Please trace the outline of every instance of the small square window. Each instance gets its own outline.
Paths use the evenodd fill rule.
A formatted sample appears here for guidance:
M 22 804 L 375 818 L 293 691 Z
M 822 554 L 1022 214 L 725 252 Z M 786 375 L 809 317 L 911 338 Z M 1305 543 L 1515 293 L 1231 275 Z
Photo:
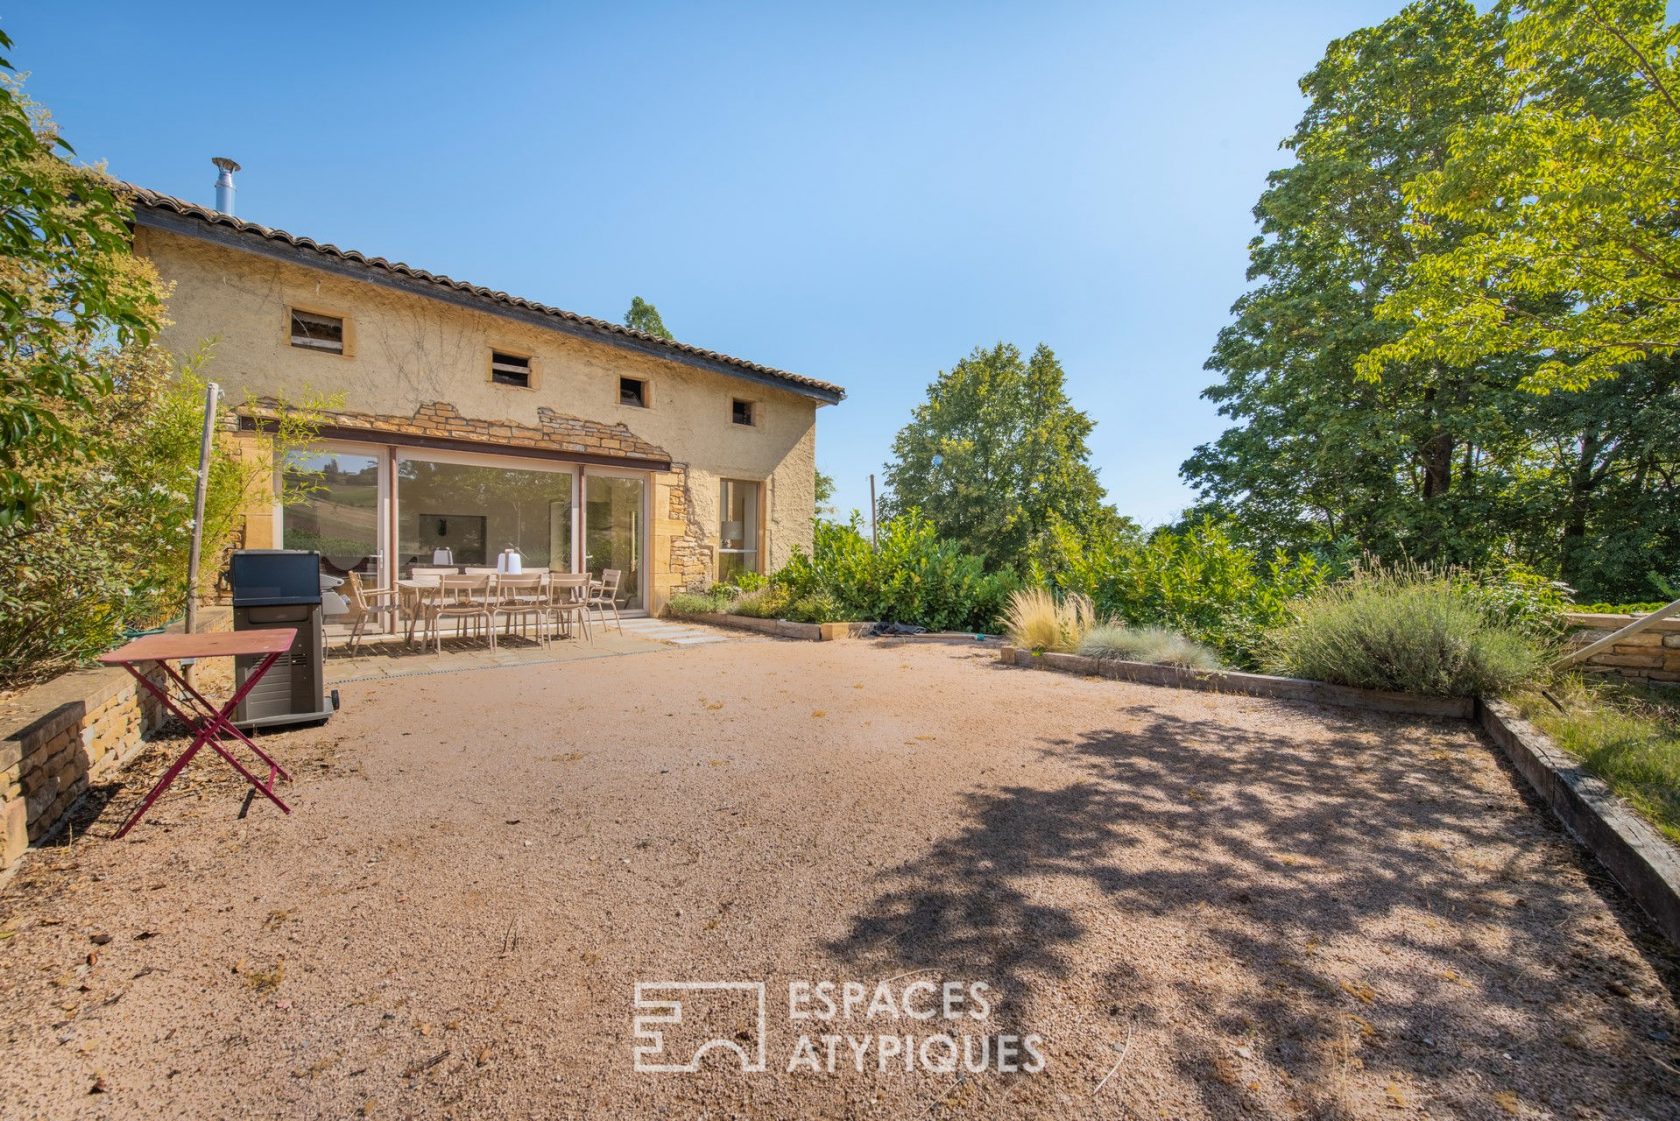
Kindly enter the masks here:
M 344 354 L 345 324 L 343 318 L 291 309 L 291 346 L 336 354 Z
M 648 407 L 648 386 L 645 380 L 627 377 L 620 377 L 620 404 L 643 408 Z
M 531 358 L 493 351 L 491 357 L 491 380 L 498 384 L 522 387 L 531 387 Z
M 735 398 L 732 402 L 732 422 L 739 425 L 754 426 L 757 421 L 756 408 L 754 402 Z

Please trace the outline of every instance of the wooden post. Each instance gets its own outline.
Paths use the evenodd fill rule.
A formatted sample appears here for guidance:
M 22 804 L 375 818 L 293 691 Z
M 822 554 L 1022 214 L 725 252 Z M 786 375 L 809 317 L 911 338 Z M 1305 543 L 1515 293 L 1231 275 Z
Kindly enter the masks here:
M 197 604 L 207 486 L 215 431 L 215 418 L 220 387 L 212 381 L 206 386 L 205 406 L 199 465 L 195 489 L 194 514 L 190 545 L 187 598 L 185 609 L 185 631 L 190 634 L 195 632 L 197 620 Z
M 1680 599 L 1637 620 L 1605 637 L 1572 652 L 1557 660 L 1553 665 L 1553 669 L 1561 669 L 1584 660 L 1598 652 L 1613 646 L 1629 637 L 1642 631 L 1662 620 L 1680 612 Z
M 871 503 L 870 523 L 872 552 L 877 546 L 877 533 L 876 528 L 877 512 L 875 476 L 872 472 L 869 476 Z

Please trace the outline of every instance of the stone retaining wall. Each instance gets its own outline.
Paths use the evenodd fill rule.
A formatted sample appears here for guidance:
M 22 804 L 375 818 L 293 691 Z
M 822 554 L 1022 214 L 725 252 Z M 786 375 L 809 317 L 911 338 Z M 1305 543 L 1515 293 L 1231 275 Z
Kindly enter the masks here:
M 1580 667 L 1591 671 L 1615 674 L 1633 680 L 1649 683 L 1680 683 L 1680 617 L 1660 620 L 1651 627 L 1589 657 Z M 1638 616 L 1596 614 L 1582 614 L 1565 616 L 1576 629 L 1569 638 L 1577 646 L 1583 646 L 1603 638 L 1634 621 Z
M 125 669 L 100 667 L 71 672 L 20 693 L 9 706 L 0 741 L 0 820 L 5 828 L 0 848 L 0 872 L 13 866 L 30 844 L 53 834 L 76 801 L 96 782 L 117 771 L 141 750 L 145 738 L 162 723 L 161 705 L 141 690 Z M 228 630 L 231 625 L 231 611 L 211 607 L 201 610 L 200 630 Z

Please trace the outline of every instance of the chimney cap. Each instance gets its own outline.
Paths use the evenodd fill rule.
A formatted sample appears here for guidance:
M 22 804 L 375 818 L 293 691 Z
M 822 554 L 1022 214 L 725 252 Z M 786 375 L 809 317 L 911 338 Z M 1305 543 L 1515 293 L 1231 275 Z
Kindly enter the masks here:
M 236 172 L 241 170 L 241 165 L 232 159 L 218 156 L 212 158 L 212 163 L 220 169 L 226 172 Z

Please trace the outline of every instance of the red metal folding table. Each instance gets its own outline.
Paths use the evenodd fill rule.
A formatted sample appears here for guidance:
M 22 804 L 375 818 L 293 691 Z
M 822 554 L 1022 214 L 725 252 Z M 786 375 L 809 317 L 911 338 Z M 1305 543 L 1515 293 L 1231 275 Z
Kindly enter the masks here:
M 293 643 L 297 632 L 289 627 L 246 631 L 199 634 L 160 634 L 141 637 L 98 658 L 102 664 L 122 666 L 171 713 L 183 721 L 195 735 L 188 749 L 172 764 L 114 836 L 121 838 L 133 827 L 206 743 L 259 791 L 288 815 L 291 809 L 273 792 L 276 777 L 291 781 L 291 776 L 232 723 L 229 717 L 244 698 Z M 196 690 L 170 661 L 242 655 L 262 657 L 233 695 L 219 708 Z M 261 781 L 222 746 L 224 734 L 240 741 L 270 769 L 267 781 Z M 145 673 L 149 665 L 157 665 L 183 692 L 180 702 Z

